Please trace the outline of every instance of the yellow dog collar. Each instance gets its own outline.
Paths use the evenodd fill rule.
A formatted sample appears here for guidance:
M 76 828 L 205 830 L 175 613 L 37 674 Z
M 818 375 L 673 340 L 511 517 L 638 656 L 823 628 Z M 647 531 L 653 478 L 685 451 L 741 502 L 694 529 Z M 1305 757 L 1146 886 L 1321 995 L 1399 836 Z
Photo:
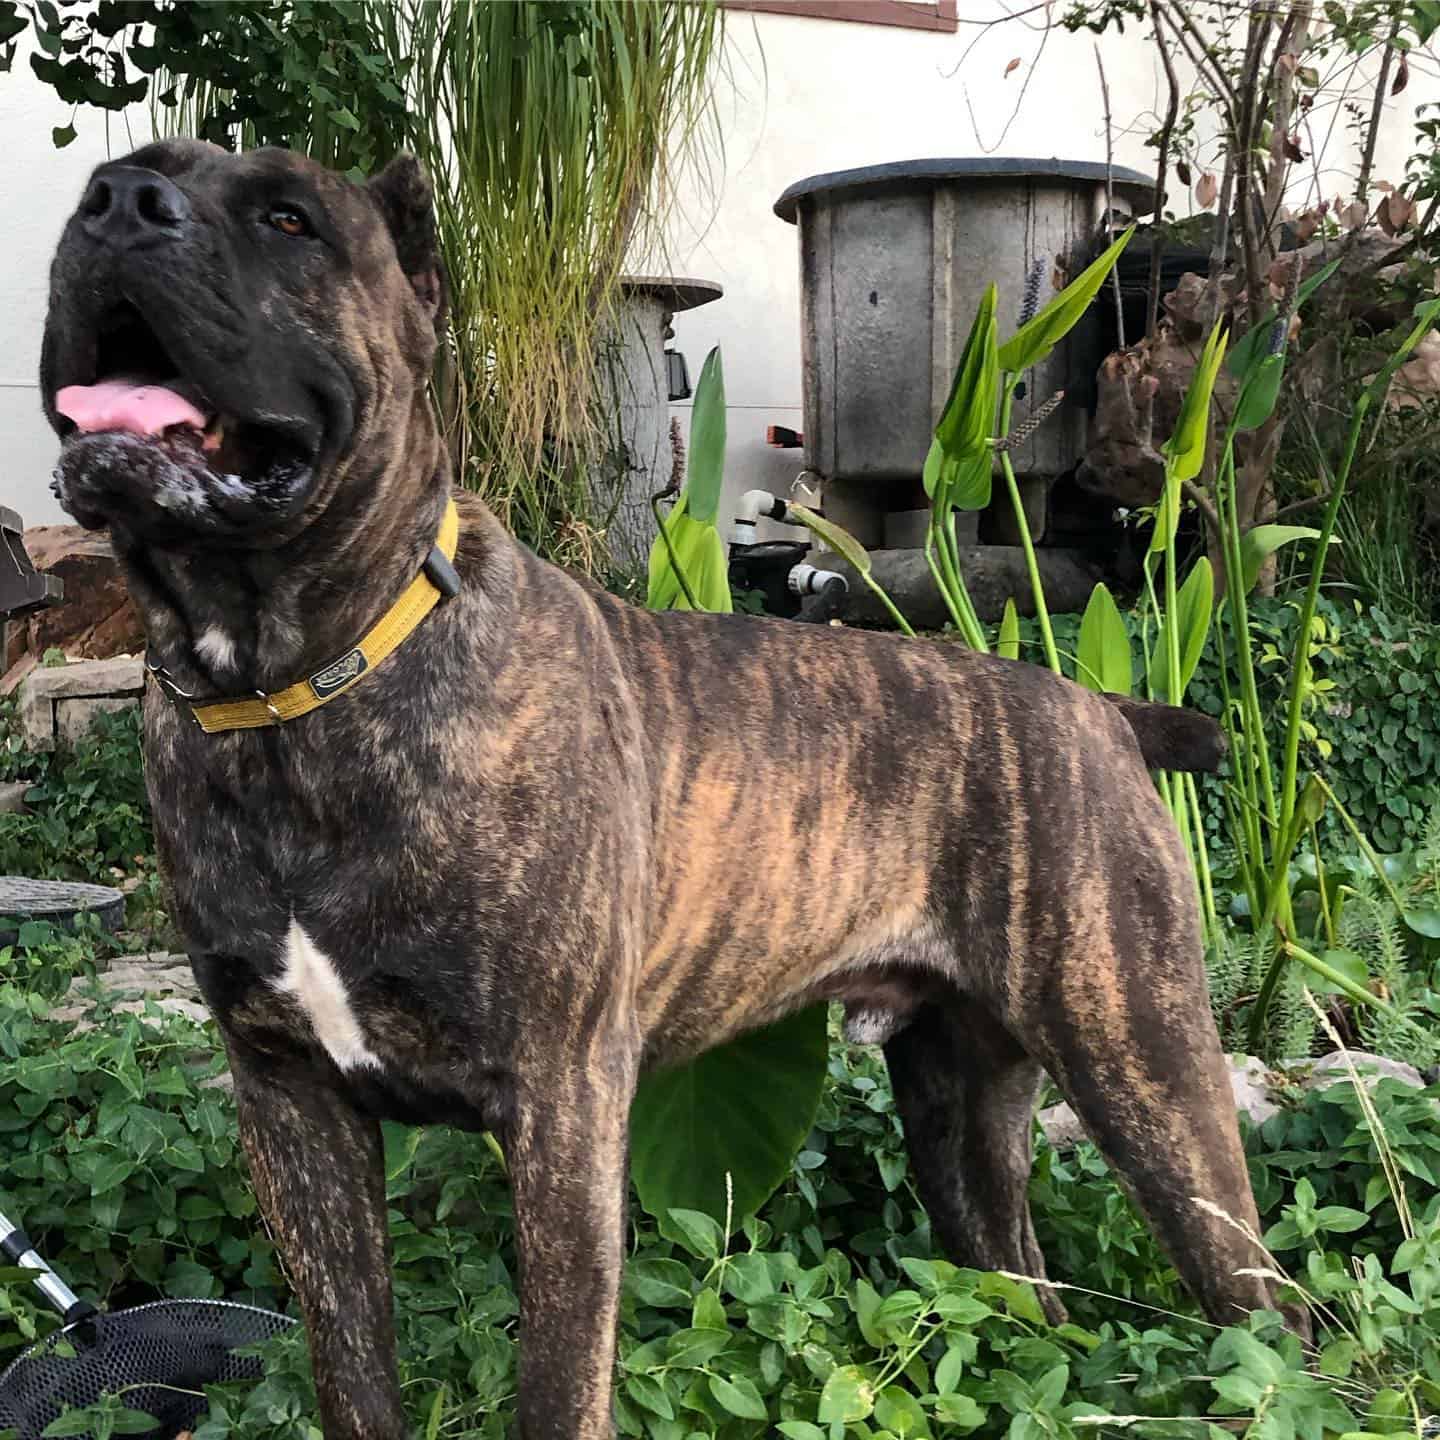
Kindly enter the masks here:
M 441 598 L 452 598 L 459 590 L 459 579 L 452 563 L 458 541 L 460 516 L 452 499 L 448 503 L 436 541 L 421 571 L 394 604 L 351 650 L 307 678 L 271 695 L 258 691 L 255 697 L 191 704 L 192 714 L 206 733 L 266 727 L 286 723 L 322 706 L 352 687 L 404 642 Z

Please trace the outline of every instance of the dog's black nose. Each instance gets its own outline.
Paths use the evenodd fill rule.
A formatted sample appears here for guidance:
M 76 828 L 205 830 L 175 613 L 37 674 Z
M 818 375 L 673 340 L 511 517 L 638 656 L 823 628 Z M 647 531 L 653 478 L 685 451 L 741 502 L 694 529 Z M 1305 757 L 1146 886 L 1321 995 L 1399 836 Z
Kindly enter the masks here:
M 138 246 L 176 237 L 185 227 L 192 213 L 186 196 L 173 182 L 155 170 L 117 164 L 103 167 L 95 173 L 82 200 L 79 210 L 82 228 L 93 237 L 123 246 Z

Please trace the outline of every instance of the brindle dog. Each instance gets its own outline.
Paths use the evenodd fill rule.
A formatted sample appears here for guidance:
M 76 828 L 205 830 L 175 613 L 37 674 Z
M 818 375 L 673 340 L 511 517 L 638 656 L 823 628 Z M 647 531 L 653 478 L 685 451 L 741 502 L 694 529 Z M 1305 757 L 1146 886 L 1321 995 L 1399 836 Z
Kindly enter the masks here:
M 227 1047 L 253 1180 L 303 1305 L 328 1440 L 390 1440 L 407 1432 L 397 1384 L 379 1120 L 485 1127 L 501 1137 L 513 1181 L 522 1313 L 520 1428 L 527 1440 L 609 1435 L 617 1302 L 625 1239 L 627 1111 L 637 1078 L 823 998 L 842 998 L 864 1034 L 883 1040 L 917 1180 L 938 1238 L 957 1263 L 1044 1274 L 1026 1202 L 1033 1106 L 1043 1066 L 1063 1088 L 1212 1318 L 1271 1302 L 1242 1234 L 1195 1200 L 1257 1224 L 1223 1059 L 1209 1015 L 1191 877 L 1146 767 L 1206 768 L 1219 758 L 1214 728 L 1178 711 L 1104 700 L 1043 670 L 945 645 L 760 619 L 646 613 L 581 583 L 518 546 L 474 496 L 460 493 L 459 590 L 350 692 L 284 726 L 206 735 L 181 699 L 276 692 L 346 652 L 420 570 L 451 494 L 450 467 L 427 392 L 443 299 L 427 183 L 405 156 L 364 187 L 281 150 L 234 156 L 195 142 L 163 142 L 97 170 L 58 247 L 42 367 L 47 413 L 65 442 L 55 481 L 64 506 L 87 527 L 108 526 L 168 686 L 152 685 L 144 708 L 148 781 L 177 921 Z

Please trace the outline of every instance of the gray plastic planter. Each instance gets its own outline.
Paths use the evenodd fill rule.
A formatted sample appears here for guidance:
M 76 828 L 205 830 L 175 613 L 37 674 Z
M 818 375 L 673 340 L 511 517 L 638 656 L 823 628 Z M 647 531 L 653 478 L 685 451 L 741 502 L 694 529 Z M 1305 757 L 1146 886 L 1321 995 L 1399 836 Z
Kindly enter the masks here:
M 1027 276 L 1035 262 L 1043 262 L 1042 302 L 1053 294 L 1051 275 L 1057 264 L 1071 278 L 1093 258 L 1105 237 L 1105 165 L 1050 159 L 941 158 L 887 164 L 814 176 L 790 186 L 774 205 L 775 213 L 800 229 L 806 464 L 826 480 L 827 508 L 872 546 L 884 543 L 884 513 L 914 507 L 925 455 L 984 287 L 993 279 L 1001 291 L 1001 338 L 1014 331 Z M 1063 387 L 1071 399 L 1013 458 L 1018 474 L 1035 478 L 1041 505 L 1048 482 L 1077 463 L 1085 442 L 1085 404 L 1100 358 L 1092 315 L 1027 380 L 1027 396 L 1017 404 L 1013 424 L 1023 424 L 1030 408 Z M 1112 206 L 1125 215 L 1149 209 L 1154 183 L 1141 173 L 1116 166 L 1112 173 Z

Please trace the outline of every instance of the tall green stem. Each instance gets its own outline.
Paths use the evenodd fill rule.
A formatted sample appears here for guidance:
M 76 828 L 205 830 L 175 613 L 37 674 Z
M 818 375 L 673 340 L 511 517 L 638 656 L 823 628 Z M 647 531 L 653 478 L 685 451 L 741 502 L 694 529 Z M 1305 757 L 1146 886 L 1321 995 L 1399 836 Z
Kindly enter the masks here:
M 1205 839 L 1203 815 L 1199 802 L 1198 791 L 1193 774 L 1185 773 L 1181 778 L 1186 792 L 1196 847 L 1196 869 L 1199 878 L 1203 913 L 1208 934 L 1213 936 L 1218 929 L 1219 923 L 1211 877 L 1207 843 Z
M 1272 836 L 1278 819 L 1275 793 L 1253 665 L 1240 543 L 1239 519 L 1235 493 L 1234 434 L 1233 429 L 1226 438 L 1221 466 L 1221 489 L 1224 493 L 1223 532 L 1226 550 L 1227 596 L 1235 632 L 1235 649 L 1240 683 L 1246 745 L 1246 764 L 1254 766 L 1258 790 L 1255 796 L 1272 828 Z
M 691 609 L 698 612 L 702 610 L 695 597 L 673 544 L 672 538 L 659 509 L 658 497 L 652 497 L 650 504 L 671 565 L 681 589 Z
M 1303 702 L 1309 676 L 1310 635 L 1329 546 L 1369 405 L 1369 396 L 1363 393 L 1357 402 L 1340 468 L 1332 481 L 1330 499 L 1326 509 L 1297 628 L 1285 735 L 1281 789 L 1281 828 L 1287 829 L 1293 818 Z
M 1062 674 L 1034 547 L 1018 483 L 1007 451 L 1000 450 L 1000 461 L 1015 514 L 1017 528 L 1024 553 L 1048 666 L 1055 674 Z M 1002 439 L 1008 435 L 1015 388 L 1021 376 L 1006 373 L 1004 385 L 999 434 Z

